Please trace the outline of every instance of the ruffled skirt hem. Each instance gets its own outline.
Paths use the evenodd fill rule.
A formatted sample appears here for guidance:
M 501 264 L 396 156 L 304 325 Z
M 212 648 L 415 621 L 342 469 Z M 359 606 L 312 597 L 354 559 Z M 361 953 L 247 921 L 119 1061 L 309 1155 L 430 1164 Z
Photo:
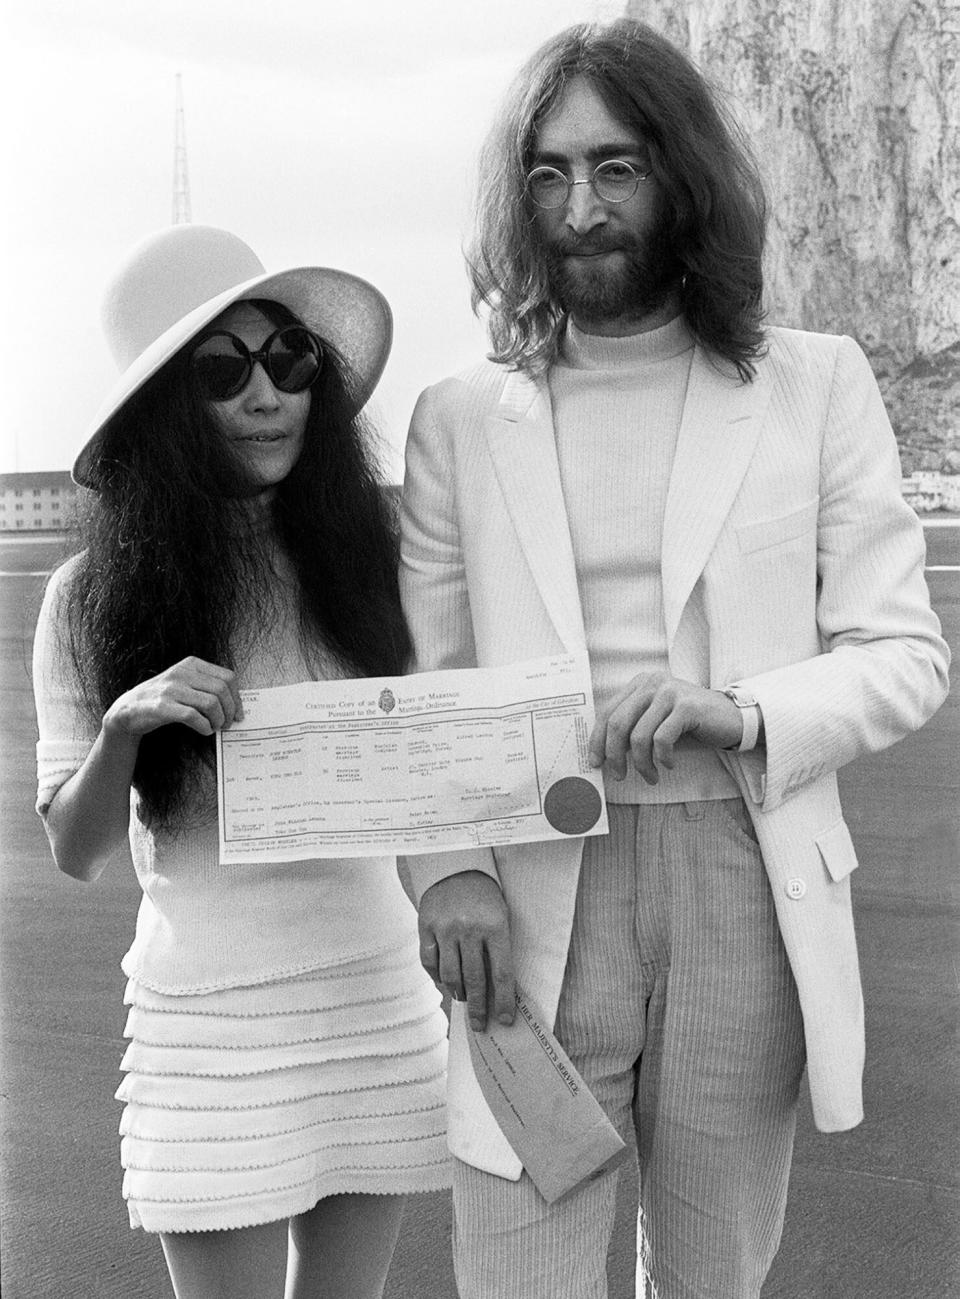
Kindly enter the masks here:
M 131 1226 L 158 1233 L 231 1229 L 263 1224 L 308 1211 L 322 1198 L 339 1194 L 409 1194 L 443 1189 L 451 1184 L 445 1130 L 446 1023 L 438 994 L 419 966 L 415 946 L 250 989 L 232 989 L 195 996 L 165 996 L 128 981 L 128 1046 L 121 1066 L 126 1074 L 116 1095 L 126 1103 L 120 1125 L 124 1186 Z

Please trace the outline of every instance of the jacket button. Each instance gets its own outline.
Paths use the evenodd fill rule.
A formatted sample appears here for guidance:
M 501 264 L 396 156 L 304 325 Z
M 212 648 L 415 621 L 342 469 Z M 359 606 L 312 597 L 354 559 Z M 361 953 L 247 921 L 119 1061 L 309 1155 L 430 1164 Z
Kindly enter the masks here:
M 786 890 L 787 896 L 794 900 L 798 900 L 804 897 L 806 890 L 806 885 L 805 881 L 799 878 L 791 878 L 786 885 Z

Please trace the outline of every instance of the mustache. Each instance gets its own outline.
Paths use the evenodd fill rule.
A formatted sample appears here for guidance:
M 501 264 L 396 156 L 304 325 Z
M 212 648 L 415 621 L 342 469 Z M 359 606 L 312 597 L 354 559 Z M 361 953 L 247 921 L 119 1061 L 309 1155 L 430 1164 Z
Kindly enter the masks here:
M 549 247 L 553 256 L 562 257 L 579 255 L 583 256 L 616 251 L 622 251 L 634 255 L 639 249 L 639 241 L 626 237 L 623 232 L 613 235 L 605 235 L 601 232 L 595 232 L 589 236 L 583 237 L 567 236 L 551 240 Z

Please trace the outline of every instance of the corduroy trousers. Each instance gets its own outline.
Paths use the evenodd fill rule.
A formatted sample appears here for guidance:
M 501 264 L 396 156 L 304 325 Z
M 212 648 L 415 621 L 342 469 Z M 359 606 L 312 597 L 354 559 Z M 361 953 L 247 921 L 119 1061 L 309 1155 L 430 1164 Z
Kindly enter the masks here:
M 636 1133 L 650 1269 L 659 1299 L 756 1299 L 781 1239 L 804 1053 L 802 1023 L 797 994 L 780 937 L 773 900 L 748 812 L 740 798 L 664 805 L 609 805 L 610 835 L 586 839 L 573 930 L 555 1032 L 604 1110 L 625 1139 Z M 617 1171 L 548 1206 L 524 1173 L 516 1183 L 454 1161 L 454 1262 L 461 1299 L 605 1299 L 606 1256 L 614 1221 Z

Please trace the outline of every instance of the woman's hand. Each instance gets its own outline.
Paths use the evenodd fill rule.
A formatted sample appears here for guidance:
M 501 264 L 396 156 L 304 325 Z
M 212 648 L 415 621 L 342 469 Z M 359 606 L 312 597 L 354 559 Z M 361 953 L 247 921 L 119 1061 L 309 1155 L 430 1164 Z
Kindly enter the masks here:
M 101 731 L 80 769 L 61 787 L 52 800 L 45 817 L 45 826 L 59 869 L 78 880 L 94 880 L 115 851 L 126 841 L 129 818 L 129 797 L 140 741 L 144 735 L 172 722 L 186 725 L 205 737 L 239 719 L 242 713 L 236 675 L 230 670 L 191 656 L 121 695 L 104 714 Z
M 208 736 L 240 719 L 243 714 L 235 672 L 192 655 L 127 691 L 110 706 L 103 719 L 102 729 L 107 739 L 124 737 L 136 739 L 167 724 L 176 723 L 186 725 L 202 736 Z

